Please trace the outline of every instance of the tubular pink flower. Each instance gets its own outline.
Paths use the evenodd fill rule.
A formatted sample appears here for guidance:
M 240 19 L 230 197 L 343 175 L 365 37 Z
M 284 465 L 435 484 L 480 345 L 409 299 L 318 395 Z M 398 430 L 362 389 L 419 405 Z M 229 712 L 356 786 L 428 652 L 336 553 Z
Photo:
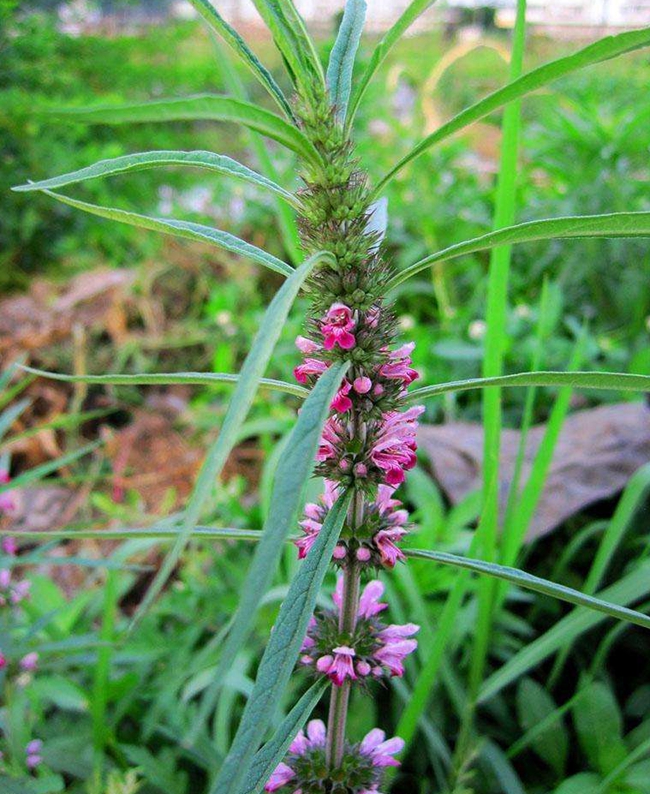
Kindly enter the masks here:
M 299 383 L 304 385 L 308 383 L 310 377 L 317 377 L 327 370 L 328 366 L 326 362 L 313 358 L 306 358 L 302 363 L 294 369 L 294 376 Z
M 397 547 L 396 542 L 401 540 L 404 535 L 408 534 L 406 530 L 401 528 L 387 529 L 381 530 L 373 537 L 373 541 L 378 550 L 383 564 L 389 568 L 393 568 L 398 561 L 402 561 L 406 559 L 404 553 Z
M 299 559 L 303 559 L 307 556 L 317 537 L 329 509 L 331 508 L 338 497 L 338 484 L 329 480 L 325 480 L 325 489 L 319 500 L 321 504 L 313 503 L 308 503 L 305 507 L 305 516 L 307 517 L 300 522 L 300 526 L 305 534 L 304 536 L 293 541 L 298 549 L 298 553 Z
M 338 457 L 340 450 L 340 443 L 344 430 L 343 426 L 337 417 L 333 416 L 326 421 L 324 426 L 316 459 L 320 463 Z
M 407 386 L 420 377 L 419 373 L 411 367 L 411 360 L 410 355 L 415 346 L 414 343 L 406 343 L 396 350 L 388 354 L 388 361 L 379 368 L 379 374 L 386 379 L 403 381 L 404 386 Z
M 415 451 L 417 447 L 416 438 L 417 418 L 425 409 L 420 406 L 416 406 L 402 413 L 398 412 L 389 412 L 385 414 L 383 424 L 379 430 L 370 453 L 370 457 L 375 465 L 384 472 L 386 484 L 396 486 L 402 483 L 405 478 L 405 471 L 412 469 L 416 463 Z
M 21 660 L 19 664 L 20 668 L 24 671 L 28 672 L 32 672 L 36 670 L 38 665 L 39 654 L 36 652 L 32 652 L 25 655 Z
M 356 345 L 356 340 L 354 336 L 350 331 L 355 327 L 356 323 L 352 315 L 352 311 L 349 307 L 342 303 L 334 303 L 329 309 L 321 326 L 321 330 L 324 338 L 323 345 L 326 350 L 331 350 L 337 345 L 345 350 L 351 349 Z
M 306 337 L 300 335 L 296 337 L 295 344 L 298 350 L 305 355 L 314 354 L 322 349 L 321 345 Z
M 17 508 L 13 497 L 10 491 L 5 491 L 0 494 L 0 513 L 5 512 L 9 513 L 12 512 Z M 0 469 L 0 484 L 8 484 L 11 479 L 7 470 L 3 469 Z
M 286 785 L 289 781 L 295 777 L 295 773 L 293 769 L 286 764 L 282 762 L 275 769 L 265 787 L 265 792 L 274 792 Z
M 357 677 L 354 669 L 353 660 L 356 654 L 353 648 L 346 646 L 340 646 L 333 649 L 334 658 L 329 668 L 326 672 L 332 682 L 341 687 L 347 677 L 355 681 Z
M 378 614 L 383 611 L 388 607 L 388 603 L 383 603 L 379 601 L 384 591 L 384 586 L 379 580 L 373 580 L 367 584 L 362 593 L 359 602 L 358 613 L 359 617 L 368 619 Z
M 402 677 L 404 673 L 403 659 L 416 649 L 418 644 L 416 640 L 396 640 L 398 641 L 388 643 L 374 652 L 374 658 L 382 665 L 388 668 L 392 676 L 398 677 Z
M 0 546 L 4 553 L 10 556 L 15 556 L 18 550 L 18 546 L 15 538 L 10 536 L 2 538 Z
M 397 737 L 386 740 L 384 731 L 377 729 L 372 729 L 362 741 L 359 748 L 361 754 L 367 756 L 371 759 L 374 766 L 382 768 L 389 766 L 399 766 L 401 763 L 392 757 L 403 750 L 405 743 L 401 738 Z
M 346 413 L 352 408 L 353 404 L 351 399 L 347 396 L 351 390 L 352 386 L 347 379 L 343 379 L 341 386 L 331 404 L 331 408 L 341 413 Z

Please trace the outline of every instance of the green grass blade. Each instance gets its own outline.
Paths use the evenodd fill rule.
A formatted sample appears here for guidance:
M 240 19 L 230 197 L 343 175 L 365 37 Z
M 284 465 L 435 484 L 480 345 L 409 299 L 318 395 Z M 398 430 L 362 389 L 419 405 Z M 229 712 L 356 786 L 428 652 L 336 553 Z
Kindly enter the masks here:
M 348 117 L 348 127 L 352 123 L 364 94 L 370 82 L 392 48 L 421 14 L 434 4 L 435 0 L 413 0 L 390 29 L 385 34 L 376 46 L 366 68 L 354 88 L 350 102 Z
M 335 43 L 330 55 L 326 78 L 331 102 L 339 119 L 345 122 L 349 100 L 352 88 L 352 79 L 355 61 L 366 17 L 367 5 L 366 0 L 347 0 L 342 19 Z
M 562 648 L 568 642 L 576 640 L 588 630 L 598 625 L 605 619 L 605 615 L 581 607 L 573 611 L 542 636 L 530 643 L 490 676 L 486 679 L 481 690 L 479 702 L 485 702 Z M 623 606 L 637 601 L 650 593 L 650 561 L 645 561 L 613 585 L 599 592 L 599 597 L 606 602 Z
M 317 84 L 324 85 L 324 74 L 315 46 L 308 33 L 303 20 L 291 0 L 252 0 L 270 31 L 277 47 L 282 55 L 294 85 L 301 89 L 302 96 L 311 97 Z
M 313 469 L 323 426 L 329 413 L 331 404 L 348 364 L 339 364 L 331 367 L 320 378 L 302 407 L 295 425 L 286 443 L 285 451 L 276 470 L 269 511 L 256 551 L 241 590 L 241 594 L 234 620 L 221 654 L 213 682 L 204 697 L 189 739 L 191 744 L 207 720 L 214 705 L 225 676 L 250 633 L 259 604 L 272 582 L 288 532 L 297 525 L 305 487 Z
M 101 775 L 105 749 L 109 741 L 111 732 L 107 719 L 107 712 L 109 683 L 119 599 L 118 580 L 118 573 L 114 570 L 108 570 L 106 577 L 103 595 L 103 605 L 97 657 L 93 673 L 92 695 L 90 707 L 91 716 L 95 773 Z
M 93 375 L 68 375 L 24 366 L 24 370 L 33 374 L 55 380 L 70 382 L 81 382 L 90 384 L 131 385 L 153 385 L 188 384 L 195 385 L 228 384 L 236 384 L 240 378 L 238 374 L 221 373 L 184 372 L 174 373 L 156 373 Z M 304 398 L 309 394 L 309 390 L 299 385 L 273 379 L 260 378 L 260 388 L 268 390 L 286 393 L 297 397 Z
M 111 125 L 156 122 L 204 120 L 236 123 L 241 124 L 274 140 L 309 160 L 317 163 L 321 160 L 314 147 L 299 129 L 274 113 L 248 102 L 225 96 L 205 94 L 184 98 L 164 99 L 117 106 L 101 106 L 82 108 L 71 108 L 47 112 L 48 116 L 55 115 L 58 119 L 89 124 L 107 124 Z
M 326 517 L 315 543 L 293 580 L 282 606 L 259 667 L 253 692 L 245 708 L 240 725 L 228 755 L 210 794 L 234 794 L 238 791 L 250 767 L 253 755 L 260 743 L 260 739 L 279 703 L 280 698 L 289 680 L 316 603 L 317 596 L 331 560 L 331 556 L 347 514 L 351 493 L 347 492 L 339 498 Z
M 24 399 L 8 407 L 0 413 L 0 440 L 7 433 L 16 420 L 31 403 L 31 399 Z
M 186 508 L 178 536 L 137 610 L 132 623 L 132 628 L 144 614 L 160 591 L 175 567 L 210 496 L 216 480 L 220 475 L 233 447 L 237 442 L 239 431 L 246 418 L 259 386 L 259 381 L 264 373 L 293 303 L 302 285 L 317 263 L 327 256 L 321 252 L 312 256 L 286 280 L 273 299 L 267 310 L 244 363 L 218 437 L 209 450 Z
M 386 290 L 392 289 L 436 262 L 451 259 L 462 255 L 490 249 L 500 245 L 509 245 L 541 240 L 577 238 L 587 238 L 650 237 L 650 212 L 611 213 L 610 214 L 564 217 L 532 221 L 497 230 L 473 239 L 456 244 L 424 258 L 395 275 L 388 283 Z
M 548 63 L 527 73 L 461 112 L 424 139 L 396 164 L 380 182 L 374 192 L 375 196 L 379 194 L 387 183 L 403 168 L 432 146 L 505 105 L 543 87 L 556 80 L 579 69 L 601 62 L 650 45 L 650 27 L 606 37 L 571 55 Z
M 601 372 L 571 372 L 543 371 L 542 372 L 520 373 L 489 378 L 477 378 L 432 385 L 413 390 L 406 397 L 408 403 L 417 403 L 424 399 L 450 392 L 458 392 L 475 389 L 498 387 L 563 387 L 621 391 L 633 391 L 650 392 L 650 376 L 625 373 Z
M 320 699 L 328 684 L 327 680 L 322 679 L 315 682 L 299 700 L 279 726 L 272 739 L 265 744 L 255 755 L 250 769 L 239 794 L 259 794 L 277 765 L 282 761 L 294 737 L 303 726 Z
M 130 540 L 134 539 L 157 540 L 167 542 L 177 540 L 179 530 L 175 527 L 164 527 L 155 525 L 151 527 L 139 528 L 105 529 L 72 529 L 50 530 L 21 530 L 20 535 L 21 539 L 50 540 L 84 539 L 103 540 Z M 208 541 L 217 540 L 250 541 L 256 542 L 260 539 L 262 532 L 257 530 L 195 526 L 191 534 L 192 538 Z
M 179 237 L 212 244 L 253 261 L 286 276 L 294 272 L 293 268 L 278 258 L 247 242 L 229 233 L 200 224 L 170 219 L 149 217 L 123 210 L 95 205 L 68 197 L 45 189 L 43 192 L 63 203 L 94 215 L 130 225 Z
M 219 13 L 209 0 L 190 0 L 193 6 L 214 32 L 224 40 L 239 57 L 257 79 L 268 91 L 289 119 L 294 118 L 291 108 L 283 93 L 271 74 L 261 63 L 257 57 L 238 33 Z
M 426 559 L 493 577 L 539 593 L 602 613 L 620 620 L 627 621 L 645 628 L 650 628 L 650 617 L 630 609 L 541 578 L 517 569 L 479 560 L 462 557 L 448 553 L 409 549 L 405 553 L 410 557 Z
M 101 442 L 95 442 L 68 453 L 60 457 L 34 467 L 16 476 L 8 483 L 0 483 L 0 493 L 10 490 L 24 487 L 38 481 L 48 475 L 70 464 L 101 446 Z
M 230 157 L 206 151 L 177 151 L 161 150 L 132 154 L 100 161 L 90 166 L 59 176 L 37 182 L 32 182 L 12 188 L 16 192 L 51 189 L 117 174 L 167 166 L 187 166 L 200 168 L 239 179 L 274 193 L 296 207 L 297 201 L 293 195 L 271 180 L 243 165 Z

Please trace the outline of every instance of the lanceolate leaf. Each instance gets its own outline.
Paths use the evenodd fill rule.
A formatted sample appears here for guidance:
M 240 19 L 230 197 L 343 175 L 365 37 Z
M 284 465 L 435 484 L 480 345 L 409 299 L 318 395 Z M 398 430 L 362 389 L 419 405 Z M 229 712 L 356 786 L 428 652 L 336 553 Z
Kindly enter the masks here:
M 356 84 L 352 94 L 348 116 L 348 127 L 353 120 L 361 100 L 371 80 L 392 48 L 418 17 L 432 5 L 436 0 L 413 0 L 394 24 L 386 33 L 376 46 L 365 70 Z
M 122 156 L 112 159 L 100 161 L 90 166 L 63 175 L 40 181 L 14 187 L 14 191 L 21 192 L 56 188 L 93 179 L 131 171 L 145 170 L 156 167 L 180 165 L 200 168 L 240 179 L 277 194 L 293 205 L 297 204 L 295 197 L 279 185 L 229 157 L 206 151 L 153 151 Z
M 436 262 L 502 245 L 509 245 L 547 239 L 601 237 L 611 238 L 624 237 L 650 237 L 650 212 L 610 213 L 609 214 L 565 217 L 532 221 L 496 230 L 476 238 L 453 245 L 421 260 L 395 275 L 388 283 L 387 289 L 392 289 Z
M 506 104 L 522 97 L 574 71 L 650 45 L 650 27 L 606 37 L 571 55 L 548 63 L 529 72 L 466 109 L 423 140 L 401 160 L 396 165 L 381 181 L 376 188 L 376 194 L 405 166 L 429 148 L 458 131 L 491 113 Z
M 299 129 L 272 112 L 247 102 L 224 96 L 206 94 L 184 98 L 165 99 L 128 105 L 73 108 L 58 111 L 54 114 L 62 120 L 77 121 L 86 124 L 126 124 L 152 122 L 198 120 L 207 120 L 239 123 L 275 140 L 311 161 L 319 162 L 319 156 L 312 145 Z
M 232 449 L 237 442 L 239 430 L 244 422 L 257 392 L 260 380 L 266 368 L 299 289 L 317 263 L 329 255 L 317 252 L 289 277 L 274 297 L 265 314 L 243 366 L 218 437 L 209 450 L 186 508 L 178 536 L 138 609 L 134 622 L 142 616 L 166 582 L 184 549 L 213 489 L 216 480 L 220 475 Z
M 284 112 L 288 118 L 293 119 L 293 113 L 284 95 L 269 71 L 265 68 L 235 29 L 227 22 L 223 18 L 209 0 L 190 0 L 193 6 L 209 25 L 237 54 L 248 67 L 255 77 L 262 83 Z
M 626 621 L 650 629 L 650 617 L 630 609 L 614 604 L 567 587 L 532 575 L 518 569 L 441 552 L 434 552 L 423 550 L 405 550 L 408 556 L 426 559 L 461 568 L 500 579 L 530 590 L 597 611 L 618 619 Z
M 327 686 L 327 679 L 322 679 L 315 682 L 296 704 L 279 726 L 272 739 L 263 746 L 255 755 L 251 766 L 239 794 L 259 794 L 277 765 L 281 762 L 296 734 L 302 727 L 320 699 Z
M 112 220 L 116 220 L 137 227 L 160 232 L 197 241 L 210 243 L 231 252 L 247 258 L 286 276 L 294 273 L 294 268 L 274 256 L 251 244 L 227 232 L 197 223 L 171 219 L 150 217 L 123 210 L 95 205 L 68 197 L 48 190 L 42 191 L 63 203 L 86 212 Z
M 234 794 L 239 791 L 243 781 L 249 770 L 253 756 L 277 706 L 290 677 L 316 603 L 316 599 L 345 519 L 351 494 L 349 492 L 340 497 L 328 514 L 313 546 L 293 580 L 282 606 L 259 667 L 254 689 L 244 711 L 240 725 L 231 748 L 210 794 Z
M 274 40 L 284 59 L 293 81 L 308 96 L 312 94 L 315 83 L 323 84 L 324 78 L 321 64 L 314 45 L 307 32 L 304 22 L 291 0 L 252 0 L 273 36 Z
M 68 539 L 119 540 L 131 540 L 136 539 L 169 541 L 177 539 L 178 529 L 174 527 L 155 525 L 150 527 L 138 528 L 106 529 L 92 529 L 32 530 L 21 531 L 20 538 L 49 540 Z M 192 537 L 202 540 L 258 541 L 262 533 L 258 530 L 196 526 L 192 531 Z
M 188 384 L 199 385 L 222 384 L 235 384 L 240 380 L 240 375 L 225 373 L 207 373 L 193 372 L 171 373 L 116 374 L 102 375 L 69 375 L 42 370 L 29 367 L 22 368 L 33 374 L 56 380 L 71 382 L 80 382 L 92 384 L 133 385 L 155 385 Z M 260 378 L 260 388 L 275 391 L 279 391 L 303 398 L 309 394 L 309 390 L 299 385 L 272 379 Z
M 23 399 L 0 412 L 0 440 L 10 428 L 14 422 L 23 412 L 29 406 L 31 401 L 28 399 Z
M 541 371 L 483 378 L 478 378 L 432 385 L 416 389 L 410 392 L 406 398 L 408 402 L 418 402 L 424 399 L 450 392 L 457 392 L 475 389 L 495 387 L 563 387 L 627 391 L 643 391 L 650 392 L 650 376 L 625 373 L 597 372 L 567 372 Z
M 562 619 L 547 632 L 530 643 L 484 681 L 480 696 L 480 702 L 486 701 L 563 647 L 567 643 L 574 642 L 583 634 L 603 621 L 605 616 L 585 608 L 578 608 Z M 623 605 L 633 603 L 650 594 L 650 561 L 644 561 L 628 574 L 613 585 L 599 592 L 599 596 L 608 602 Z
M 264 594 L 271 584 L 287 534 L 297 525 L 304 489 L 312 471 L 323 426 L 326 420 L 331 402 L 339 386 L 347 366 L 339 364 L 332 367 L 321 376 L 302 407 L 297 421 L 287 441 L 285 451 L 277 468 L 271 498 L 268 516 L 245 581 L 241 589 L 241 595 L 232 626 L 222 652 L 213 683 L 205 696 L 191 736 L 192 740 L 212 710 L 221 685 L 237 654 L 249 635 L 257 609 Z
M 343 16 L 336 40 L 330 56 L 327 72 L 327 83 L 331 101 L 340 120 L 345 121 L 352 85 L 352 78 L 356 55 L 365 21 L 367 7 L 366 0 L 347 0 Z

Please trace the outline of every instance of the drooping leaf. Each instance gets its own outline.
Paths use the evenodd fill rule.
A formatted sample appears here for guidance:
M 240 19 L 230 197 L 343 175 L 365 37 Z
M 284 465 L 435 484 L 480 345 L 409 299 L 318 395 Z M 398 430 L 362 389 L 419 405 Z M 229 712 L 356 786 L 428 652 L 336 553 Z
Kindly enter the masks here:
M 213 30 L 228 44 L 275 100 L 288 118 L 293 119 L 293 114 L 290 106 L 283 93 L 271 74 L 261 63 L 257 57 L 238 33 L 219 13 L 212 3 L 207 0 L 190 0 L 193 6 Z
M 580 744 L 592 767 L 597 769 L 604 775 L 610 773 L 626 756 L 628 752 L 622 736 L 623 719 L 616 700 L 610 688 L 603 682 L 595 681 L 588 685 L 588 690 L 572 710 L 573 721 Z
M 37 190 L 52 189 L 93 179 L 127 172 L 174 165 L 195 167 L 234 177 L 270 191 L 280 196 L 289 203 L 295 205 L 296 201 L 292 194 L 276 183 L 229 157 L 206 151 L 169 151 L 164 150 L 133 154 L 100 161 L 90 166 L 59 176 L 14 187 L 13 191 L 22 192 Z
M 525 733 L 530 730 L 556 712 L 557 708 L 556 704 L 546 689 L 533 679 L 524 677 L 518 685 L 516 703 L 520 726 Z M 561 777 L 564 771 L 569 745 L 569 737 L 561 715 L 560 714 L 547 729 L 537 735 L 531 749 L 554 770 L 557 776 Z
M 564 217 L 532 221 L 496 230 L 476 238 L 452 245 L 415 263 L 395 275 L 389 282 L 386 289 L 392 289 L 436 262 L 479 251 L 490 249 L 496 246 L 552 239 L 605 237 L 609 238 L 628 237 L 650 237 L 650 212 L 623 212 L 610 214 Z
M 22 368 L 33 374 L 51 379 L 69 382 L 81 382 L 91 384 L 131 385 L 155 385 L 186 384 L 199 385 L 222 384 L 236 384 L 239 380 L 240 376 L 236 374 L 224 373 L 205 373 L 199 372 L 120 374 L 96 375 L 69 375 L 28 367 Z M 309 390 L 299 385 L 273 379 L 260 378 L 260 388 L 269 390 L 282 392 L 303 398 L 309 394 Z
M 311 257 L 286 280 L 273 299 L 266 312 L 244 363 L 218 437 L 209 449 L 183 516 L 177 539 L 148 590 L 137 611 L 132 626 L 144 614 L 165 583 L 179 559 L 197 523 L 218 478 L 238 438 L 238 434 L 255 397 L 259 384 L 285 323 L 291 307 L 303 283 L 318 262 L 330 255 L 319 252 Z
M 285 449 L 276 471 L 268 514 L 261 537 L 241 591 L 238 607 L 227 639 L 222 650 L 213 684 L 205 695 L 191 735 L 192 740 L 208 718 L 226 674 L 249 634 L 259 605 L 273 578 L 287 534 L 297 525 L 304 489 L 312 471 L 322 431 L 330 406 L 348 365 L 340 364 L 330 367 L 320 378 L 303 405 L 296 423 L 287 441 Z
M 384 35 L 375 48 L 368 64 L 355 86 L 353 91 L 348 114 L 348 126 L 352 123 L 361 100 L 371 80 L 392 48 L 421 14 L 434 4 L 435 0 L 413 0 L 390 29 Z
M 408 549 L 405 553 L 409 556 L 430 560 L 490 576 L 545 595 L 580 606 L 584 606 L 596 611 L 650 629 L 650 616 L 581 592 L 565 586 L 541 578 L 517 569 L 480 560 L 467 558 L 447 553 L 413 549 Z
M 243 785 L 240 790 L 240 794 L 259 794 L 277 765 L 282 761 L 293 739 L 302 727 L 320 699 L 327 686 L 327 678 L 315 682 L 299 700 L 279 726 L 274 735 L 255 755 L 251 766 Z
M 484 117 L 511 101 L 521 98 L 574 71 L 650 45 L 650 27 L 606 37 L 571 55 L 550 62 L 527 73 L 461 112 L 423 140 L 393 167 L 389 173 L 378 183 L 375 193 L 380 193 L 388 182 L 404 167 L 432 146 L 467 126 Z
M 241 124 L 278 142 L 309 160 L 319 163 L 319 156 L 313 146 L 299 129 L 274 113 L 248 102 L 225 96 L 205 94 L 184 98 L 163 99 L 140 103 L 115 106 L 101 106 L 81 108 L 69 108 L 48 113 L 60 119 L 88 124 L 107 124 L 111 125 L 156 122 L 204 120 L 221 121 Z
M 340 497 L 329 512 L 313 546 L 293 580 L 282 606 L 259 667 L 253 693 L 247 703 L 236 735 L 229 752 L 210 794 L 233 794 L 238 791 L 250 768 L 254 753 L 289 680 L 314 609 L 319 591 L 346 516 L 352 493 L 348 492 Z
M 357 51 L 365 22 L 367 6 L 366 0 L 346 0 L 345 7 L 341 23 L 334 46 L 331 52 L 326 77 L 331 102 L 335 109 L 337 115 L 343 123 L 346 118 L 347 109 L 352 87 L 352 78 Z
M 524 647 L 485 680 L 481 690 L 479 702 L 486 701 L 563 647 L 568 642 L 574 642 L 588 630 L 598 625 L 605 619 L 605 615 L 580 606 L 558 622 L 547 632 Z M 598 593 L 600 599 L 612 604 L 626 605 L 634 602 L 650 594 L 650 562 L 645 561 L 614 584 Z
M 231 252 L 249 259 L 286 276 L 294 272 L 294 268 L 276 257 L 249 243 L 227 232 L 196 223 L 164 218 L 156 218 L 142 215 L 123 210 L 95 205 L 68 197 L 45 189 L 44 193 L 70 206 L 101 217 L 125 223 L 134 226 L 197 241 L 210 243 Z
M 625 373 L 599 372 L 567 372 L 539 371 L 541 372 L 520 373 L 489 378 L 477 378 L 432 385 L 413 390 L 408 395 L 406 399 L 411 403 L 450 392 L 457 392 L 480 388 L 501 387 L 525 387 L 534 386 L 584 388 L 623 391 L 641 391 L 650 392 L 650 376 Z

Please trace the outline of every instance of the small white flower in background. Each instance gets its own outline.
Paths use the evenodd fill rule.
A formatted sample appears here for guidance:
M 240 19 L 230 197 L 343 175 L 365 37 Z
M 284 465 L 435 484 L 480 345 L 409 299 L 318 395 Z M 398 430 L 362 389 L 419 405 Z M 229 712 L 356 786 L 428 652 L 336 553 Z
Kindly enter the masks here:
M 650 315 L 648 315 L 645 319 L 645 325 L 646 329 L 650 334 Z
M 486 334 L 487 326 L 486 321 L 478 319 L 471 322 L 468 327 L 468 334 L 469 338 L 475 341 L 482 340 Z
M 401 330 L 406 331 L 412 330 L 415 326 L 415 320 L 412 315 L 401 315 L 399 319 L 399 326 Z
M 532 314 L 531 307 L 524 303 L 522 303 L 515 306 L 514 313 L 517 318 L 524 319 L 529 319 Z

